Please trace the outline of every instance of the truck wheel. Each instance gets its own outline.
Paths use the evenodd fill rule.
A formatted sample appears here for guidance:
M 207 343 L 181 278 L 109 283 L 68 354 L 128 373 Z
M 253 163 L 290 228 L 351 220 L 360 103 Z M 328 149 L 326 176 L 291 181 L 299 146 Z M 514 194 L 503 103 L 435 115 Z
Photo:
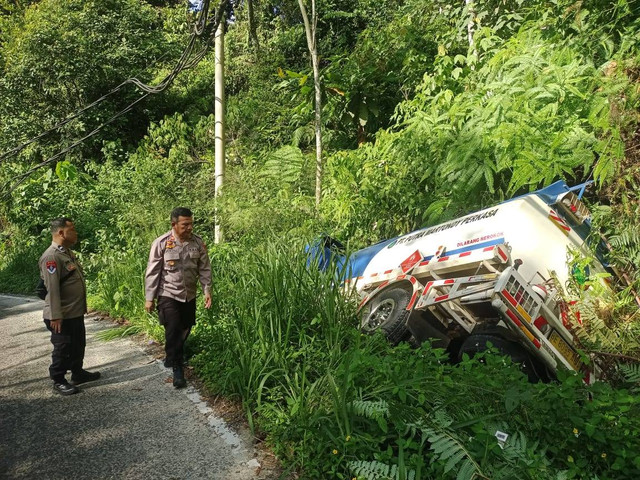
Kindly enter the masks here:
M 365 307 L 361 320 L 361 326 L 362 330 L 368 333 L 373 333 L 380 329 L 391 343 L 395 345 L 409 336 L 409 331 L 406 327 L 406 323 L 411 311 L 406 310 L 411 298 L 411 292 L 401 287 L 393 287 L 381 291 L 371 299 Z
M 488 350 L 487 342 L 489 342 L 502 354 L 511 358 L 514 363 L 520 365 L 521 371 L 527 375 L 529 382 L 534 383 L 541 381 L 548 382 L 550 379 L 545 366 L 522 347 L 515 342 L 507 340 L 498 336 L 489 334 L 472 334 L 461 344 L 457 359 L 461 360 L 464 353 L 472 357 L 477 353 Z

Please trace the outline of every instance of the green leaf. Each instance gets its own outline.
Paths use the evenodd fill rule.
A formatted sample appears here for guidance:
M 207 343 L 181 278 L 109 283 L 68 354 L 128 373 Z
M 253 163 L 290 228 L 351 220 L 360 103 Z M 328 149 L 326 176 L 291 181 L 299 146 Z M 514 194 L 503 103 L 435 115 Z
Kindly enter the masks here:
M 369 110 L 366 104 L 362 103 L 358 111 L 358 117 L 359 123 L 361 126 L 365 126 L 367 124 L 369 116 Z
M 376 419 L 377 423 L 379 427 L 382 431 L 384 434 L 388 433 L 388 426 L 387 422 L 385 418 L 381 416 L 378 416 Z
M 74 165 L 67 161 L 61 161 L 56 164 L 56 175 L 62 180 L 67 181 L 76 179 L 78 175 L 77 169 Z
M 504 400 L 505 398 L 505 408 L 508 413 L 513 412 L 520 404 L 520 397 L 515 389 L 508 389 L 505 393 Z
M 464 55 L 458 54 L 454 56 L 454 63 L 458 64 L 463 65 L 465 64 L 467 59 L 466 58 Z

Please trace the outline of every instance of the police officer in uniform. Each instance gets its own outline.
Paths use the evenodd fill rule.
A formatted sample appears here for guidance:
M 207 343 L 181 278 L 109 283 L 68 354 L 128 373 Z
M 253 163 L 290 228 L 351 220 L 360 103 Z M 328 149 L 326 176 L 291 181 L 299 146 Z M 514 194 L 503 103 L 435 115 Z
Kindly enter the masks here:
M 86 342 L 84 315 L 87 311 L 85 282 L 81 268 L 70 248 L 77 242 L 77 233 L 73 222 L 69 218 L 63 217 L 51 221 L 52 244 L 43 254 L 39 261 L 40 274 L 47 290 L 43 315 L 45 325 L 51 333 L 51 341 L 53 345 L 52 362 L 49 368 L 50 377 L 54 383 L 54 391 L 62 395 L 70 395 L 80 392 L 76 385 L 100 378 L 100 372 L 89 372 L 83 369 L 83 364 Z M 67 371 L 71 371 L 71 384 L 65 378 Z
M 145 310 L 150 313 L 154 310 L 154 303 L 156 299 L 160 325 L 165 327 L 165 366 L 173 368 L 173 386 L 177 388 L 186 387 L 183 368 L 184 345 L 196 320 L 196 289 L 199 280 L 204 293 L 205 308 L 211 308 L 211 268 L 206 246 L 200 237 L 192 233 L 193 227 L 193 214 L 188 208 L 178 207 L 171 212 L 172 230 L 159 237 L 152 243 L 145 278 Z

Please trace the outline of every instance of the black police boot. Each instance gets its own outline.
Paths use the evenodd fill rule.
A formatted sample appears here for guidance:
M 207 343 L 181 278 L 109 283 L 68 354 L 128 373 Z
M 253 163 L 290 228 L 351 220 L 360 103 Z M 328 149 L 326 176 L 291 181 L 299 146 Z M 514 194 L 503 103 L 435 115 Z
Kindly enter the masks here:
M 72 395 L 80 392 L 80 390 L 76 386 L 69 384 L 66 380 L 58 382 L 54 382 L 53 390 L 57 393 L 64 396 Z
M 184 377 L 184 373 L 183 368 L 182 366 L 174 366 L 173 369 L 173 386 L 176 388 L 182 388 L 186 387 L 186 381 Z

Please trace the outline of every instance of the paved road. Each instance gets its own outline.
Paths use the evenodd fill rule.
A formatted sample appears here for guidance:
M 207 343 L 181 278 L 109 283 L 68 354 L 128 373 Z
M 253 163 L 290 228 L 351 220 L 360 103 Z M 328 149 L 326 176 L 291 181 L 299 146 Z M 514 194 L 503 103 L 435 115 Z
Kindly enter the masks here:
M 66 397 L 54 394 L 48 374 L 52 345 L 41 318 L 42 302 L 36 298 L 0 295 L 0 478 L 51 479 L 200 479 L 243 480 L 267 478 L 261 469 L 249 437 L 229 429 L 223 419 L 216 417 L 192 387 L 178 391 L 165 381 L 171 373 L 128 338 L 105 342 L 95 339 L 95 333 L 112 325 L 88 316 L 85 321 L 87 328 L 87 350 L 84 368 L 102 371 L 101 380 L 81 386 L 82 393 Z

